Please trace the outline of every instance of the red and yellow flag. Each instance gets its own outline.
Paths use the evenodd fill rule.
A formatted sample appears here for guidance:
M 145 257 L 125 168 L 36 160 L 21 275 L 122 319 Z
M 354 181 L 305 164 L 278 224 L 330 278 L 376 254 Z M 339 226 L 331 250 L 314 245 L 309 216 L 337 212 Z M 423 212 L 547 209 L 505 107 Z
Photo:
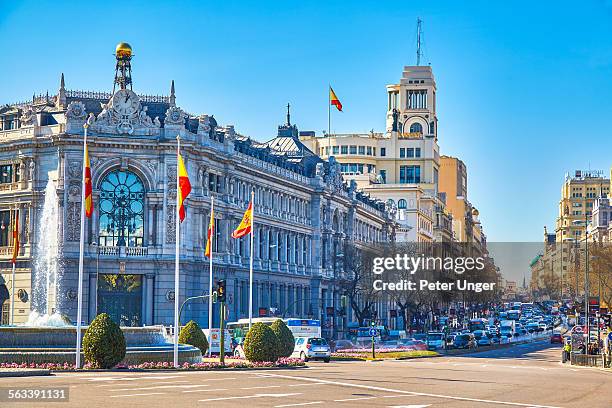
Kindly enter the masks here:
M 85 155 L 84 159 L 85 169 L 84 181 L 85 201 L 85 213 L 86 217 L 91 218 L 93 210 L 92 190 L 92 186 L 91 169 L 87 146 L 85 146 Z
M 179 210 L 179 214 L 180 222 L 184 220 L 186 215 L 184 203 L 185 200 L 191 191 L 191 186 L 182 156 L 178 153 L 178 175 L 177 198 L 177 202 Z
M 13 225 L 13 250 L 11 263 L 15 264 L 18 256 L 20 247 L 19 232 L 19 214 L 16 210 L 15 213 L 15 219 Z
M 232 238 L 240 238 L 252 232 L 252 220 L 253 202 L 251 201 L 243 216 L 242 221 L 232 234 Z
M 211 205 L 211 213 L 209 225 L 207 235 L 207 240 L 205 252 L 205 256 L 210 258 L 211 254 L 212 240 L 211 238 L 213 237 L 215 224 L 214 221 L 214 210 Z
M 336 106 L 336 107 L 338 111 L 342 111 L 342 104 L 336 95 L 334 91 L 330 86 L 329 90 L 330 94 L 330 104 Z

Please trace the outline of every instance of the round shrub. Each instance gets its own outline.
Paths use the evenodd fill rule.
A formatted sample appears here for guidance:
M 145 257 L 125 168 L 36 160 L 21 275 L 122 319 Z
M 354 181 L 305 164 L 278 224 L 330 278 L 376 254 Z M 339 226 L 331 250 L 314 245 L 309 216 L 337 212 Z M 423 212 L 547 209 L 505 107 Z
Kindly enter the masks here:
M 185 326 L 181 328 L 179 335 L 179 343 L 184 344 L 188 344 L 196 347 L 201 350 L 202 356 L 207 352 L 209 345 L 205 335 L 198 324 L 194 321 L 190 320 Z
M 281 319 L 277 319 L 271 326 L 272 331 L 274 332 L 279 342 L 278 357 L 288 357 L 292 354 L 294 349 L 295 341 L 293 334 L 287 326 Z
M 113 322 L 108 314 L 102 313 L 95 317 L 87 329 L 83 338 L 83 351 L 86 362 L 90 363 L 93 368 L 100 368 L 105 369 L 112 368 L 122 361 L 126 353 L 126 344 L 124 336 L 119 326 Z
M 263 323 L 259 322 L 253 324 L 246 336 L 244 342 L 244 350 L 246 358 L 250 361 L 255 362 L 261 362 L 265 361 L 270 362 L 275 362 L 278 358 L 279 343 L 277 337 L 272 329 Z

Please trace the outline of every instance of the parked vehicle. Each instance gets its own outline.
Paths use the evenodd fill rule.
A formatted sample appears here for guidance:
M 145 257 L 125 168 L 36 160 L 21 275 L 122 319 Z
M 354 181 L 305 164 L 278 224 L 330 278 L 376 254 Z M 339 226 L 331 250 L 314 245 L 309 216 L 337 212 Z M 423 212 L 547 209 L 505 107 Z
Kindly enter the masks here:
M 423 342 L 419 340 L 413 339 L 401 339 L 399 343 L 400 348 L 405 348 L 409 350 L 427 350 L 427 345 Z
M 559 344 L 563 344 L 563 339 L 560 333 L 553 333 L 550 338 L 550 343 L 553 344 L 557 343 Z
M 469 333 L 470 334 L 462 334 L 458 335 L 455 337 L 453 346 L 457 349 L 472 349 L 477 347 L 477 343 L 475 338 L 473 334 Z
M 446 335 L 444 333 L 436 332 L 428 332 L 426 343 L 429 350 L 433 350 L 444 349 L 446 348 L 446 338 L 445 340 Z
M 314 338 L 298 337 L 295 341 L 295 347 L 291 357 L 302 358 L 305 362 L 314 359 L 320 359 L 327 363 L 330 361 L 331 355 L 331 350 L 327 342 L 324 338 Z
M 335 344 L 334 351 L 350 349 L 354 349 L 355 345 L 349 340 L 337 340 Z

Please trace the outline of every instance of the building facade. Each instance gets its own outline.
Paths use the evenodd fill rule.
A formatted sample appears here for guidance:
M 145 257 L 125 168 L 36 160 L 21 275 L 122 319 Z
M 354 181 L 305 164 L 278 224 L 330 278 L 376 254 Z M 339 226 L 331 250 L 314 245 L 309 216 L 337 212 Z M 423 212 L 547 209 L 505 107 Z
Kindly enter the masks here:
M 106 312 L 123 325 L 173 324 L 174 295 L 183 299 L 208 293 L 208 260 L 204 256 L 211 199 L 215 198 L 216 235 L 213 250 L 213 280 L 226 279 L 230 321 L 248 316 L 249 262 L 249 238 L 231 239 L 230 233 L 238 224 L 254 190 L 254 316 L 268 312 L 271 307 L 288 316 L 322 318 L 328 335 L 345 323 L 332 317 L 340 307 L 342 281 L 350 278 L 350 271 L 345 271 L 342 260 L 345 245 L 365 246 L 394 239 L 394 223 L 383 203 L 369 198 L 343 179 L 340 164 L 332 160 L 326 162 L 308 150 L 297 138 L 297 128 L 289 122 L 279 127 L 277 137 L 266 143 L 259 143 L 237 133 L 232 125 L 220 126 L 212 115 L 189 115 L 177 105 L 173 82 L 169 96 L 142 96 L 131 90 L 131 48 L 117 48 L 117 72 L 112 93 L 66 90 L 63 74 L 57 94 L 34 97 L 31 101 L 0 106 L 0 224 L 0 271 L 11 293 L 18 293 L 15 303 L 15 323 L 25 322 L 32 308 L 41 313 L 57 311 L 76 318 L 84 123 L 89 123 L 88 147 L 92 173 L 94 212 L 85 224 L 84 295 L 84 320 L 89 323 L 97 313 Z M 181 140 L 181 153 L 185 161 L 193 189 L 186 202 L 187 216 L 180 229 L 180 293 L 174 294 L 175 215 L 176 209 L 177 135 Z M 57 255 L 57 281 L 43 287 L 49 301 L 40 306 L 41 292 L 37 286 L 48 269 L 40 261 L 55 250 Z M 10 268 L 13 240 L 9 231 L 18 216 L 21 242 L 14 292 Z M 185 307 L 182 322 L 194 319 L 207 328 L 208 314 L 207 302 L 194 302 Z M 3 324 L 11 305 L 8 301 L 3 304 Z M 331 305 L 335 310 L 331 317 L 326 312 Z
M 585 238 L 586 234 L 587 226 L 591 221 L 594 203 L 598 197 L 607 197 L 610 190 L 610 179 L 604 177 L 602 172 L 594 171 L 586 171 L 576 170 L 573 177 L 567 174 L 563 183 L 558 208 L 558 213 L 556 221 L 555 232 L 557 241 L 566 240 L 580 241 Z
M 386 131 L 382 133 L 324 135 L 320 138 L 311 133 L 302 134 L 300 138 L 310 149 L 325 158 L 332 156 L 339 162 L 345 177 L 356 182 L 359 189 L 372 196 L 385 202 L 395 212 L 398 223 L 397 241 L 433 242 L 434 238 L 434 228 L 444 229 L 447 223 L 439 222 L 435 214 L 444 213 L 444 203 L 439 199 L 438 188 L 440 159 L 437 130 L 436 101 L 436 83 L 430 66 L 406 66 L 399 83 L 387 86 L 388 103 L 386 115 Z M 439 237 L 451 236 L 440 230 Z

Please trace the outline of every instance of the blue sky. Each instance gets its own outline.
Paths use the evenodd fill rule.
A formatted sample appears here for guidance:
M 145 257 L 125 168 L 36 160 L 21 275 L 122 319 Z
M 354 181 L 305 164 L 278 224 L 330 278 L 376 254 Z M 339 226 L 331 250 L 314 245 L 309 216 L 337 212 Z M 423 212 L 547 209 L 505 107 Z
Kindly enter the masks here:
M 168 93 L 171 78 L 176 81 L 177 103 L 189 112 L 214 114 L 221 124 L 234 124 L 238 131 L 262 140 L 273 137 L 284 116 L 285 103 L 292 102 L 292 119 L 303 130 L 321 131 L 327 127 L 327 83 L 331 83 L 343 104 L 345 113 L 334 115 L 332 130 L 339 132 L 383 131 L 386 105 L 385 85 L 399 81 L 403 66 L 415 63 L 415 20 L 420 16 L 424 21 L 425 62 L 432 64 L 438 85 L 439 139 L 442 153 L 462 158 L 469 168 L 469 198 L 479 209 L 489 241 L 541 241 L 544 224 L 552 226 L 564 173 L 577 168 L 603 169 L 608 175 L 611 164 L 612 1 L 552 2 L 456 2 L 362 1 L 168 2 L 17 2 L 0 0 L 0 77 L 1 103 L 27 100 L 35 92 L 56 91 L 61 71 L 65 73 L 67 89 L 111 90 L 114 71 L 114 45 L 125 40 L 134 46 L 133 74 L 135 90 L 141 93 Z

